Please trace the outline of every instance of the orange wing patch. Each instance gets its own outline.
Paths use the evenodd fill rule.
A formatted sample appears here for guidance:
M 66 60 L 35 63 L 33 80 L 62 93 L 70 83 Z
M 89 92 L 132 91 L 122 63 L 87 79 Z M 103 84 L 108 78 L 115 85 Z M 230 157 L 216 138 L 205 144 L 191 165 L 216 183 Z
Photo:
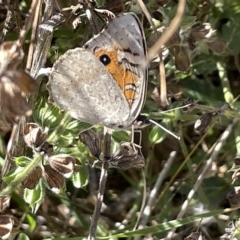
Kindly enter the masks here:
M 95 49 L 94 54 L 105 66 L 109 72 L 113 77 L 116 81 L 123 92 L 128 102 L 130 107 L 131 107 L 134 101 L 137 96 L 136 91 L 138 79 L 138 76 L 124 65 L 124 62 L 119 62 L 118 59 L 117 50 L 109 51 L 101 49 Z

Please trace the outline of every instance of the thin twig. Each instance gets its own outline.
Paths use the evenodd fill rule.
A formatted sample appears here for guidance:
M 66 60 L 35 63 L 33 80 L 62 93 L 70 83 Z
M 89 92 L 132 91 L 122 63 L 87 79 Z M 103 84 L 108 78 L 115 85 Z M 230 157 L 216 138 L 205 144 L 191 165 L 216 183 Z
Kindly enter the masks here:
M 19 132 L 19 128 L 17 124 L 15 123 L 13 126 L 10 138 L 7 145 L 5 160 L 4 160 L 1 171 L 1 179 L 3 179 L 6 174 L 7 174 L 10 169 L 12 164 L 12 160 L 10 154 L 11 156 L 10 152 L 15 142 L 15 138 L 16 140 Z M 1 188 L 3 187 L 2 185 Z
M 160 51 L 159 56 L 159 66 L 160 82 L 160 98 L 161 106 L 165 108 L 167 105 L 167 88 L 166 79 L 165 68 L 163 59 L 162 55 L 162 51 Z
M 64 18 L 59 9 L 54 4 L 54 0 L 51 5 L 49 5 L 45 12 L 43 17 L 46 22 L 44 22 L 39 26 L 38 33 L 38 39 L 33 58 L 33 60 L 30 73 L 34 79 L 37 75 L 39 71 L 44 65 L 46 63 L 47 55 L 49 51 L 51 44 L 53 33 L 56 27 L 60 25 L 64 20 Z M 49 16 L 49 12 L 52 12 L 53 15 L 48 19 L 45 15 Z
M 41 12 L 42 0 L 39 0 L 37 5 L 34 17 L 32 29 L 31 36 L 31 42 L 29 48 L 27 62 L 26 66 L 26 70 L 30 71 L 32 63 L 33 59 L 33 54 L 36 46 L 37 36 L 38 28 L 40 20 Z
M 172 165 L 177 153 L 178 152 L 175 151 L 171 152 L 167 161 L 165 164 L 163 169 L 159 175 L 159 176 L 152 190 L 149 195 L 148 201 L 144 209 L 143 213 L 142 218 L 140 221 L 138 229 L 143 229 L 145 226 L 148 220 L 148 219 L 151 215 L 151 213 L 152 207 L 155 201 L 159 190 L 162 184 L 165 177 L 169 170 Z M 137 240 L 141 238 L 137 237 L 134 239 Z
M 144 169 L 142 169 L 143 183 L 143 195 L 141 207 L 139 212 L 140 214 L 138 216 L 134 227 L 133 230 L 136 230 L 139 224 L 139 222 L 142 216 L 144 209 L 145 203 L 146 205 L 147 193 L 147 188 L 146 175 Z
M 2 31 L 0 38 L 0 44 L 4 42 L 5 39 L 8 32 L 9 31 L 15 29 L 15 30 L 18 34 L 23 25 L 22 19 L 20 15 L 19 4 L 19 0 L 15 0 L 17 1 L 7 1 L 5 2 L 5 6 L 7 10 L 7 14 L 6 17 Z M 3 2 L 2 4 L 4 4 Z
M 162 51 L 159 51 L 158 55 L 159 57 L 159 61 L 160 85 L 160 98 L 161 106 L 165 108 L 167 105 L 167 89 L 166 80 L 165 69 L 163 60 L 162 55 Z M 138 0 L 138 4 L 139 4 L 143 12 L 144 13 L 153 29 L 154 34 L 158 34 L 156 27 L 149 12 L 146 7 L 142 0 Z M 165 34 L 164 32 L 163 34 Z
M 7 14 L 4 24 L 2 32 L 0 39 L 0 44 L 3 43 L 9 30 L 10 28 L 11 30 L 14 20 L 14 15 L 13 11 L 14 11 L 12 6 L 11 5 L 10 3 L 7 7 Z
M 99 190 L 98 192 L 96 205 L 94 211 L 91 222 L 90 232 L 89 233 L 88 240 L 94 240 L 95 238 L 98 220 L 99 220 L 100 214 L 101 209 L 103 200 L 107 178 L 109 165 L 110 152 L 111 146 L 111 136 L 107 131 L 104 136 L 104 159 L 102 163 L 101 173 L 99 185 Z
M 238 121 L 238 119 L 234 119 L 230 125 L 228 126 L 224 132 L 220 137 L 217 142 L 209 159 L 206 161 L 205 166 L 202 171 L 199 175 L 197 180 L 193 188 L 189 193 L 186 199 L 181 208 L 181 210 L 178 215 L 176 219 L 177 220 L 183 217 L 187 210 L 187 207 L 192 199 L 194 195 L 198 189 L 208 171 L 211 166 L 214 159 L 216 159 L 216 158 L 226 141 L 226 140 L 230 135 L 232 131 L 234 126 Z M 176 229 L 177 228 L 173 228 L 168 234 L 166 240 L 167 240 L 171 239 Z
M 19 37 L 17 42 L 21 47 L 24 42 L 27 32 L 30 27 L 32 23 L 33 17 L 34 16 L 36 12 L 36 8 L 38 4 L 38 0 L 34 0 L 31 5 L 30 9 L 29 10 L 29 14 L 21 31 L 20 32 Z
M 203 141 L 207 135 L 208 133 L 207 131 L 201 138 L 198 142 L 194 147 L 192 150 L 185 159 L 175 173 L 168 183 L 166 185 L 162 191 L 161 192 L 156 202 L 160 202 L 159 201 L 165 193 L 167 189 L 169 189 L 175 179 L 180 172 L 183 168 L 187 162 L 194 153 L 198 147 Z
M 142 0 L 137 0 L 138 3 L 146 17 L 148 21 L 152 27 L 154 32 L 156 33 L 157 31 L 156 27 L 153 21 L 152 22 L 152 18 L 148 10 Z
M 234 55 L 234 62 L 237 69 L 240 74 L 240 69 L 239 56 L 238 55 Z
M 180 25 L 185 9 L 186 1 L 184 0 L 179 0 L 178 9 L 177 7 L 177 12 L 174 18 L 169 26 L 164 32 L 161 36 L 151 48 L 149 49 L 148 54 L 148 63 L 150 63 L 155 57 L 159 52 L 164 44 L 167 42 L 177 29 Z

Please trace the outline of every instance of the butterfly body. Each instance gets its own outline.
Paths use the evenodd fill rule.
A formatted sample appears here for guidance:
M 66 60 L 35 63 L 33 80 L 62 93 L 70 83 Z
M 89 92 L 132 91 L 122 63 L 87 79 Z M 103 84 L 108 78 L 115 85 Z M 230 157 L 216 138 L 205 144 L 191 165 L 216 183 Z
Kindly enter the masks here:
M 72 117 L 91 124 L 99 124 L 116 129 L 128 128 L 134 121 L 140 112 L 145 98 L 147 71 L 145 57 L 146 59 L 146 49 L 144 35 L 138 19 L 134 14 L 125 14 L 113 19 L 102 32 L 91 39 L 81 48 L 72 49 L 68 51 L 57 60 L 52 69 L 49 79 L 48 87 L 51 99 L 60 107 L 69 111 Z

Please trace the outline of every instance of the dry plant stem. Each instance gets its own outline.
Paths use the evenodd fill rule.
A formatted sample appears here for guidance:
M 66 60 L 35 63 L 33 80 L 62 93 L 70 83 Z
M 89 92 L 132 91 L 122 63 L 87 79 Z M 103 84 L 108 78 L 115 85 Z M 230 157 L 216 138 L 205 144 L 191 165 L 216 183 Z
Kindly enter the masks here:
M 167 106 L 167 90 L 166 81 L 165 70 L 164 63 L 162 57 L 162 52 L 160 51 L 158 55 L 159 55 L 160 62 L 159 63 L 160 81 L 160 87 L 161 85 L 160 92 L 160 97 L 161 95 L 160 100 L 162 108 Z M 157 30 L 150 14 L 142 0 L 138 0 L 138 4 L 139 4 L 141 8 L 148 20 L 153 29 L 154 33 L 157 34 Z
M 181 210 L 178 215 L 176 219 L 177 220 L 183 217 L 184 214 L 186 213 L 188 205 L 192 199 L 194 195 L 198 189 L 208 171 L 211 166 L 214 159 L 216 158 L 224 144 L 225 144 L 226 140 L 232 132 L 233 128 L 238 121 L 238 119 L 234 119 L 230 125 L 227 128 L 218 140 L 209 159 L 206 162 L 205 166 L 202 171 L 199 175 L 195 184 L 193 187 L 193 188 L 189 193 L 186 199 L 181 208 Z M 173 228 L 168 234 L 166 240 L 169 239 L 171 239 L 176 229 L 177 228 Z
M 30 27 L 31 23 L 32 25 L 33 16 L 35 15 L 36 11 L 36 10 L 38 3 L 39 0 L 33 0 L 31 6 L 29 10 L 29 15 L 25 22 L 25 23 L 20 33 L 18 40 L 19 45 L 21 45 L 21 47 L 24 42 L 27 32 Z
M 167 105 L 167 92 L 166 79 L 164 63 L 162 56 L 162 51 L 160 51 L 159 56 L 160 62 L 159 60 L 159 65 L 160 81 L 160 87 L 161 85 L 160 92 L 160 97 L 161 105 L 162 107 L 166 107 Z
M 15 28 L 17 33 L 19 33 L 21 28 L 23 24 L 22 19 L 20 15 L 19 6 L 19 1 L 17 0 L 13 1 L 6 1 L 5 5 L 7 9 L 7 15 L 4 24 L 1 36 L 0 37 L 0 44 L 4 42 L 6 36 L 9 30 L 11 30 L 14 28 Z M 4 4 L 3 2 L 2 4 Z M 15 26 L 16 24 L 16 28 Z
M 149 63 L 157 56 L 160 51 L 162 47 L 170 38 L 178 28 L 180 26 L 181 20 L 183 16 L 185 9 L 186 1 L 184 0 L 179 0 L 179 2 L 176 15 L 169 26 L 164 32 L 154 45 L 149 49 L 148 54 L 148 63 Z
M 159 176 L 151 192 L 150 193 L 148 201 L 143 213 L 143 217 L 140 222 L 138 229 L 141 229 L 146 225 L 148 218 L 149 217 L 151 213 L 151 209 L 156 199 L 158 192 L 159 188 L 161 187 L 165 177 L 167 174 L 169 170 L 172 165 L 177 153 L 178 152 L 175 151 L 171 152 L 167 161 L 165 164 L 163 169 L 159 175 Z
M 105 188 L 107 179 L 108 167 L 109 166 L 108 162 L 104 160 L 102 164 L 100 180 L 99 184 L 99 188 L 98 192 L 96 205 L 94 211 L 94 213 L 92 217 L 90 231 L 88 238 L 88 240 L 92 240 L 95 239 L 96 231 L 101 209 L 102 205 Z
M 153 205 L 155 201 L 159 190 L 163 182 L 163 181 L 169 170 L 172 165 L 177 153 L 178 152 L 175 151 L 171 152 L 167 161 L 165 164 L 163 169 L 159 175 L 159 176 L 154 186 L 149 195 L 148 201 L 144 209 L 143 213 L 142 218 L 140 221 L 138 229 L 143 229 L 145 226 L 148 220 L 148 219 L 151 215 L 151 210 Z M 137 237 L 136 236 L 135 240 L 139 240 L 141 238 Z
M 148 10 L 142 0 L 137 0 L 138 3 L 146 17 L 148 21 L 152 27 L 155 33 L 156 32 L 157 32 L 154 22 L 153 23 L 152 18 Z
M 139 224 L 139 222 L 143 214 L 145 203 L 146 205 L 147 193 L 147 188 L 146 177 L 144 169 L 142 169 L 143 183 L 143 195 L 142 202 L 139 215 L 138 216 L 134 227 L 133 230 L 136 230 Z
M 45 10 L 43 15 L 43 19 L 42 22 L 44 23 L 52 18 L 52 16 L 56 14 L 56 13 L 60 13 L 61 11 L 61 9 L 58 4 L 58 0 L 44 0 L 45 4 Z
M 12 162 L 11 158 L 10 153 L 12 146 L 14 146 L 15 141 L 17 138 L 19 129 L 17 124 L 14 124 L 11 134 L 11 136 L 8 142 L 7 146 L 5 159 L 1 170 L 1 182 L 3 178 L 6 174 L 7 174 L 11 167 Z M 2 185 L 1 188 L 3 187 Z
M 31 36 L 31 42 L 29 48 L 27 62 L 26 66 L 26 70 L 28 70 L 29 71 L 31 67 L 33 59 L 33 55 L 36 45 L 37 37 L 37 33 L 40 20 L 41 12 L 42 0 L 39 0 L 37 5 L 34 17 L 32 29 Z
M 7 15 L 5 20 L 4 25 L 1 36 L 0 40 L 0 44 L 4 42 L 5 39 L 9 29 L 11 28 L 11 25 L 15 24 L 13 23 L 14 21 L 14 11 L 12 6 L 10 5 L 8 6 L 7 7 Z
M 238 121 L 237 126 L 234 131 L 235 140 L 236 152 L 236 157 L 237 159 L 240 155 L 240 121 Z
M 184 161 L 180 166 L 169 182 L 167 183 L 165 187 L 161 192 L 155 204 L 160 200 L 165 193 L 167 189 L 169 189 L 171 185 L 175 179 L 178 174 L 179 174 L 183 167 L 187 162 L 196 150 L 198 147 L 202 142 L 205 138 L 208 133 L 209 132 L 206 132 L 199 141 L 194 147 L 187 157 L 186 157 Z M 182 139 L 182 137 L 180 138 Z M 182 141 L 184 140 L 180 140 Z
M 234 55 L 234 62 L 237 69 L 240 74 L 240 65 L 238 55 Z
M 49 51 L 51 44 L 53 34 L 54 30 L 63 20 L 63 16 L 58 8 L 58 6 L 55 1 L 49 0 L 47 0 L 45 4 L 45 9 L 43 15 L 44 23 L 40 24 L 37 28 L 37 41 L 32 60 L 28 60 L 31 61 L 31 66 L 30 75 L 35 79 L 39 71 L 45 64 L 47 59 L 47 55 Z M 37 94 L 32 94 L 29 98 L 29 102 L 32 107 L 35 103 L 37 98 Z M 57 135 L 57 132 L 62 130 L 58 128 L 54 131 Z M 52 14 L 56 14 L 54 15 L 52 17 Z M 56 136 L 52 137 L 53 138 Z
M 45 65 L 48 53 L 51 45 L 52 37 L 55 28 L 60 25 L 60 24 L 63 20 L 63 15 L 59 12 L 55 12 L 58 10 L 55 10 L 54 15 L 49 19 L 45 22 L 40 25 L 38 31 L 38 39 L 33 58 L 33 60 L 30 73 L 34 79 L 37 75 L 40 69 Z M 53 4 L 51 7 L 55 9 Z M 45 13 L 48 15 L 48 12 Z
M 98 190 L 96 206 L 95 205 L 94 213 L 92 217 L 90 231 L 88 238 L 88 240 L 94 240 L 95 238 L 98 220 L 99 220 L 100 214 L 101 209 L 103 200 L 107 178 L 109 165 L 108 161 L 110 157 L 111 141 L 111 136 L 108 132 L 108 130 L 106 130 L 104 137 L 104 159 L 102 163 L 101 173 L 99 185 L 99 190 Z

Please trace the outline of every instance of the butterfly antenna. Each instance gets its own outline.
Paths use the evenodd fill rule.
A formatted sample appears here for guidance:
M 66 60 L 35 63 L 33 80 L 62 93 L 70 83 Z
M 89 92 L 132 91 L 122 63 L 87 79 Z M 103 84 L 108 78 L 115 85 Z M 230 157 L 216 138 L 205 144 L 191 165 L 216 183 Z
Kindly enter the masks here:
M 166 128 L 161 125 L 155 121 L 151 119 L 148 120 L 148 121 L 154 124 L 159 127 L 167 133 L 174 137 L 175 138 L 179 140 L 180 140 L 180 136 L 178 136 Z

